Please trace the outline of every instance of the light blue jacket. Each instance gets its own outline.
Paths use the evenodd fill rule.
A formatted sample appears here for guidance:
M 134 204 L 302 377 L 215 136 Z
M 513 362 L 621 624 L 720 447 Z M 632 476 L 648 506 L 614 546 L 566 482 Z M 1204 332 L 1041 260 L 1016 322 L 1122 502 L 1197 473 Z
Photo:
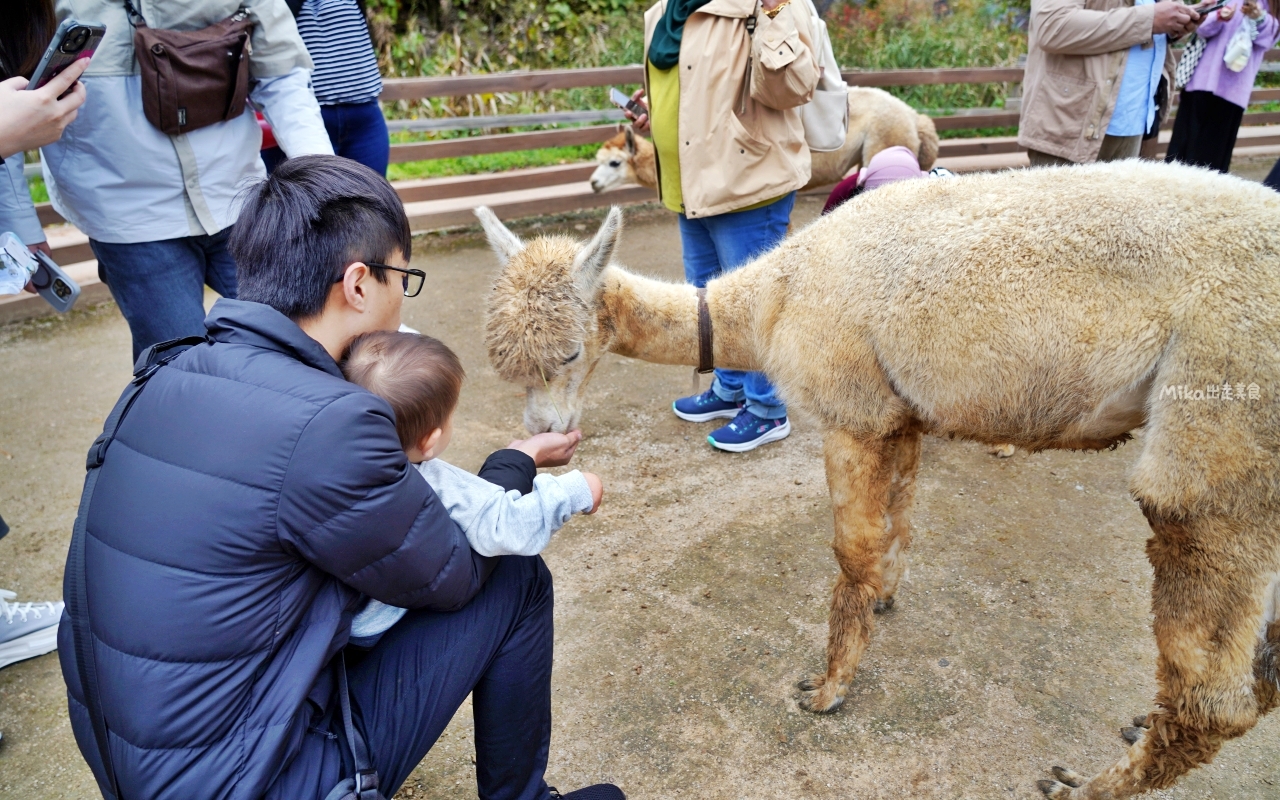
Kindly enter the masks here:
M 120 0 L 58 0 L 57 17 L 106 24 L 107 33 L 83 79 L 88 97 L 78 116 L 59 141 L 42 149 L 43 172 L 54 208 L 93 239 L 111 243 L 134 243 L 217 233 L 233 223 L 238 212 L 237 194 L 246 184 L 266 176 L 260 157 L 261 133 L 250 107 L 238 118 L 171 137 L 149 124 L 142 111 L 141 83 L 133 50 L 133 30 Z M 208 26 L 232 15 L 243 5 L 255 23 L 250 59 L 251 101 L 262 109 L 287 156 L 333 152 L 309 80 L 312 63 L 284 0 L 147 0 L 138 5 L 150 27 L 189 30 Z
M 28 185 L 23 173 L 24 165 L 24 154 L 19 152 L 4 160 L 4 170 L 0 180 L 0 232 L 10 231 L 16 234 L 22 242 L 29 245 L 47 241 L 43 231 L 29 193 Z

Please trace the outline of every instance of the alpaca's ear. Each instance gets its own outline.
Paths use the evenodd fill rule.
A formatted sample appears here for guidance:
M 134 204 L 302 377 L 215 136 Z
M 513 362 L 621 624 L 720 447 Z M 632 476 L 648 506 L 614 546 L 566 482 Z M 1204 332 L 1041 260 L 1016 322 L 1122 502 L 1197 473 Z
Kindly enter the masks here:
M 590 242 L 583 246 L 575 258 L 574 267 L 574 279 L 579 291 L 584 295 L 591 295 L 596 292 L 601 274 L 610 261 L 615 250 L 621 233 L 622 223 L 622 214 L 619 207 L 614 206 L 610 210 L 599 230 Z
M 492 210 L 485 206 L 476 207 L 474 212 L 479 219 L 489 242 L 504 266 L 517 254 L 524 248 L 524 243 L 499 220 Z
M 631 127 L 627 127 L 625 131 L 625 147 L 629 155 L 634 156 L 637 151 L 634 132 Z

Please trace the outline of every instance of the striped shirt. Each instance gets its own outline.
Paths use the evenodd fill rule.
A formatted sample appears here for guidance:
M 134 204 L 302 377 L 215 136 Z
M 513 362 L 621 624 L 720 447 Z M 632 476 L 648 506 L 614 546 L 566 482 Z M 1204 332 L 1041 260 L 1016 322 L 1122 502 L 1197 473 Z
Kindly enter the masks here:
M 372 47 L 365 19 L 355 0 L 305 0 L 297 19 L 297 27 L 315 65 L 312 80 L 316 98 L 321 105 L 370 102 L 381 94 L 382 84 L 376 56 Z

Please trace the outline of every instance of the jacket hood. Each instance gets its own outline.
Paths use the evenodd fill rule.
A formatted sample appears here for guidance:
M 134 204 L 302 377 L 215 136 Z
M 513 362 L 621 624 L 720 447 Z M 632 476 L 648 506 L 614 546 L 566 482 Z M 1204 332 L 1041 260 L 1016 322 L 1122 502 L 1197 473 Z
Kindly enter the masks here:
M 344 378 L 336 362 L 318 342 L 309 336 L 292 320 L 268 305 L 244 300 L 218 299 L 204 322 L 210 339 L 217 342 L 247 345 L 282 353 L 339 378 Z

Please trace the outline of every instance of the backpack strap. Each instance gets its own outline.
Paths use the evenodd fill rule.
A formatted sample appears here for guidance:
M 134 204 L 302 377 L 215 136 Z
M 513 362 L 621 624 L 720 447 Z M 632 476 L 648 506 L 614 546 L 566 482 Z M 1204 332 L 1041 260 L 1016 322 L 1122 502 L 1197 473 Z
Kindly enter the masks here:
M 86 462 L 87 475 L 73 532 L 64 581 L 64 594 L 72 625 L 73 639 L 79 677 L 107 785 L 104 794 L 115 800 L 122 800 L 110 747 L 109 729 L 102 708 L 88 602 L 86 559 L 87 520 L 90 504 L 105 454 L 121 423 L 142 390 L 156 371 L 190 347 L 206 341 L 204 337 L 187 337 L 153 345 L 143 352 L 135 366 L 134 378 L 126 388 L 104 424 L 104 429 L 89 450 Z
M 344 779 L 332 788 L 324 800 L 385 800 L 379 789 L 379 775 L 372 765 L 370 755 L 364 737 L 354 725 L 352 716 L 344 652 L 340 651 L 334 662 L 338 680 L 338 692 L 341 709 L 342 721 L 347 743 L 352 755 L 355 768 L 354 777 Z

